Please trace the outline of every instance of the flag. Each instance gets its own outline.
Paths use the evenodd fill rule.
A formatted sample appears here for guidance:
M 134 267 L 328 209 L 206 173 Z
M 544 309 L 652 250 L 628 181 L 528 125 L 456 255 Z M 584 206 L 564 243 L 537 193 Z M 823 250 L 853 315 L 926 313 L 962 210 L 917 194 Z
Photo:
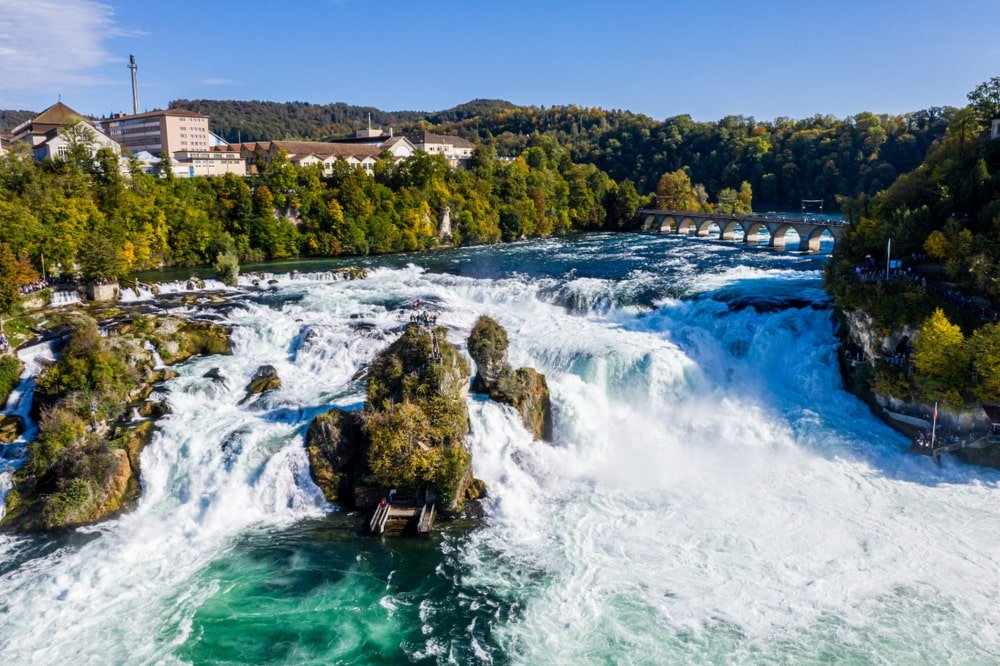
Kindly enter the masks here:
M 933 417 L 934 421 L 936 421 L 938 417 L 938 406 L 937 401 L 934 406 Z

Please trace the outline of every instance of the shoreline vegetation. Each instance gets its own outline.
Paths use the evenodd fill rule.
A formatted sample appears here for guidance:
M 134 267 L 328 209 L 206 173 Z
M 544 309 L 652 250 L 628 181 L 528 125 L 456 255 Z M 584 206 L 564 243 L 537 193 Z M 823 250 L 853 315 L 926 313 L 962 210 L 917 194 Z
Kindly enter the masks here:
M 851 231 L 835 249 L 826 269 L 825 282 L 841 315 L 842 363 L 847 385 L 872 405 L 877 414 L 897 429 L 913 437 L 930 426 L 936 406 L 939 414 L 937 436 L 958 448 L 958 455 L 969 461 L 1000 467 L 1000 442 L 995 442 L 995 419 L 985 409 L 1000 403 L 1000 141 L 990 137 L 991 120 L 1000 117 L 1000 77 L 995 77 L 969 93 L 969 105 L 956 112 L 943 139 L 932 146 L 923 162 L 877 195 L 842 199 L 845 216 L 852 224 Z

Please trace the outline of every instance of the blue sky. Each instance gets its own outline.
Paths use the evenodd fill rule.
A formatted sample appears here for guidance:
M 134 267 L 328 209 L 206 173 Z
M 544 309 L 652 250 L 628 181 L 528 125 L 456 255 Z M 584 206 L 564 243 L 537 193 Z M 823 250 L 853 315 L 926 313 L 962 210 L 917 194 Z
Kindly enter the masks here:
M 686 113 L 704 121 L 738 113 L 764 119 L 828 113 L 841 116 L 860 111 L 903 112 L 932 106 L 964 104 L 966 93 L 979 82 L 1000 74 L 1000 13 L 996 0 L 788 2 L 702 0 L 658 2 L 639 0 L 519 1 L 287 0 L 283 2 L 202 0 L 167 2 L 142 0 L 0 0 L 0 108 L 42 109 L 58 97 L 82 113 L 100 114 L 131 109 L 127 56 L 134 52 L 139 63 L 140 101 L 144 109 L 161 108 L 174 98 L 254 99 L 371 105 L 387 110 L 439 110 L 475 98 L 504 98 L 520 104 L 575 104 L 627 109 L 660 118 Z

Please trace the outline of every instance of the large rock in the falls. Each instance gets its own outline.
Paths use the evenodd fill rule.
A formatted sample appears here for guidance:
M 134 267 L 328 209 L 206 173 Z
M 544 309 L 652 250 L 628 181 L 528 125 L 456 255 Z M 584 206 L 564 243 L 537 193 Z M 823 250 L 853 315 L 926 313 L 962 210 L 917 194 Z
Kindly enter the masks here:
M 246 394 L 241 402 L 245 402 L 254 396 L 258 395 L 267 391 L 275 390 L 281 387 L 281 380 L 275 368 L 270 365 L 263 365 L 258 368 L 248 384 L 246 390 Z
M 441 512 L 456 513 L 481 492 L 483 485 L 472 476 L 471 455 L 466 448 L 465 441 L 469 431 L 469 419 L 465 398 L 470 369 L 464 357 L 447 340 L 447 329 L 410 325 L 402 336 L 377 355 L 370 365 L 366 387 L 367 398 L 365 411 L 348 413 L 335 411 L 316 417 L 307 434 L 307 445 L 313 478 L 328 499 L 335 499 L 357 508 L 371 508 L 393 488 L 401 495 L 416 495 L 425 490 Z
M 116 515 L 130 506 L 140 493 L 139 454 L 153 436 L 155 423 L 145 420 L 116 439 L 106 442 L 91 439 L 77 446 L 64 448 L 53 463 L 41 473 L 32 467 L 34 460 L 14 475 L 14 488 L 8 493 L 5 514 L 0 524 L 0 528 L 18 531 L 39 531 L 61 529 L 94 523 Z
M 473 391 L 480 393 L 488 393 L 490 388 L 498 383 L 503 374 L 509 371 L 508 355 L 508 338 L 505 329 L 490 317 L 482 316 L 476 321 L 467 342 L 468 350 L 476 365 L 477 371 L 473 385 Z
M 504 374 L 495 386 L 488 391 L 490 398 L 498 402 L 510 405 L 519 413 L 525 426 L 536 439 L 551 440 L 552 432 L 551 400 L 545 376 L 529 366 Z
M 312 478 L 329 502 L 342 501 L 353 504 L 352 492 L 366 449 L 362 417 L 360 413 L 335 409 L 314 418 L 306 434 L 306 446 Z
M 38 433 L 30 445 L 26 464 L 13 475 L 13 487 L 6 497 L 6 512 L 0 523 L 0 529 L 22 531 L 56 530 L 97 522 L 127 509 L 140 494 L 139 467 L 140 453 L 153 436 L 157 419 L 169 411 L 164 404 L 148 402 L 154 386 L 177 375 L 171 370 L 158 367 L 151 348 L 164 349 L 165 341 L 187 341 L 189 352 L 196 348 L 203 353 L 224 348 L 228 352 L 228 329 L 204 322 L 188 324 L 182 318 L 167 316 L 171 323 L 162 325 L 157 317 L 139 317 L 123 323 L 119 321 L 104 322 L 100 328 L 91 317 L 76 313 L 63 319 L 66 339 L 56 362 L 43 369 L 37 378 L 31 414 L 39 421 Z M 136 413 L 150 419 L 136 423 Z
M 473 385 L 473 391 L 486 394 L 495 401 L 510 405 L 520 414 L 524 424 L 536 439 L 550 440 L 552 436 L 551 400 L 545 376 L 532 368 L 512 369 L 507 359 L 508 343 L 506 331 L 490 317 L 481 316 L 474 325 L 468 340 L 468 349 L 477 366 L 477 373 Z

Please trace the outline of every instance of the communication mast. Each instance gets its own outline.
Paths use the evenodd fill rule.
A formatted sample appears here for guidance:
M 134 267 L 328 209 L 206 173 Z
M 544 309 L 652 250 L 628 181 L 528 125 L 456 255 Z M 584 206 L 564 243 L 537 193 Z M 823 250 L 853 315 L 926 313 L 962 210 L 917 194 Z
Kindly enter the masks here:
M 135 59 L 135 56 L 130 54 L 130 61 L 128 67 L 131 71 L 132 92 L 134 113 L 138 114 L 140 111 L 138 94 L 137 75 L 137 67 Z

